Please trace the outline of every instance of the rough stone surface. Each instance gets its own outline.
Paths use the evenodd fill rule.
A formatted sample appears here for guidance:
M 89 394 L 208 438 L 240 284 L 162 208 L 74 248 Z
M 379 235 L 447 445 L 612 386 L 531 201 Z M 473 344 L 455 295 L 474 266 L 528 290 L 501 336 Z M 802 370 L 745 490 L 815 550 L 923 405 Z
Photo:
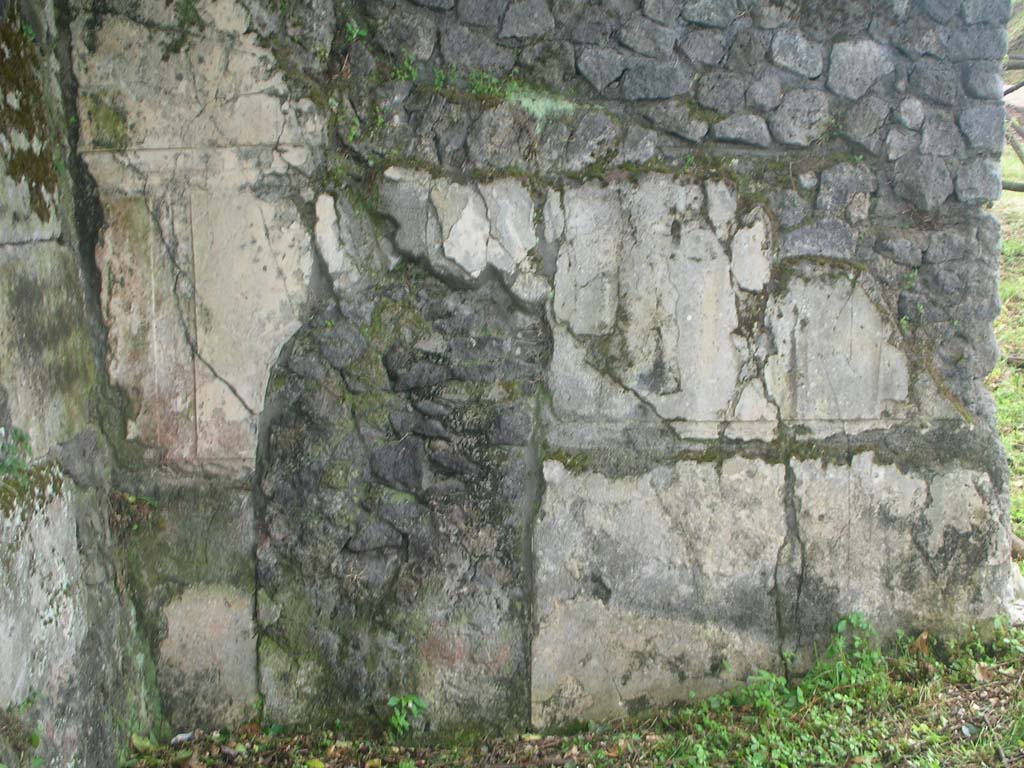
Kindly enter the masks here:
M 913 97 L 909 97 L 901 100 L 897 113 L 897 117 L 902 125 L 911 130 L 916 130 L 920 128 L 925 118 L 923 103 L 918 99 Z
M 786 234 L 782 241 L 781 255 L 785 257 L 823 257 L 835 259 L 849 260 L 853 257 L 855 248 L 855 232 L 839 218 L 821 218 L 812 223 Z
M 959 125 L 969 146 L 973 149 L 994 153 L 998 153 L 1002 151 L 1004 133 L 1003 126 L 1005 115 L 1003 108 L 999 105 L 981 105 L 968 108 L 962 111 L 959 118 Z
M 828 128 L 829 112 L 829 102 L 827 96 L 820 91 L 812 90 L 786 91 L 779 107 L 774 111 L 769 119 L 769 123 L 773 136 L 780 142 L 787 145 L 808 146 L 823 135 Z
M 1002 98 L 1004 86 L 1000 65 L 986 60 L 972 63 L 967 65 L 964 76 L 964 88 L 968 95 L 975 98 L 993 100 L 998 100 Z
M 966 24 L 987 23 L 1004 24 L 1009 21 L 1011 14 L 1011 3 L 1006 0 L 965 0 L 963 6 L 963 16 Z
M 874 96 L 867 96 L 847 111 L 843 121 L 843 135 L 868 150 L 873 154 L 880 154 L 883 141 L 883 127 L 889 114 L 890 106 L 885 100 Z
M 104 4 L 70 0 L 57 40 L 40 39 L 39 51 L 60 50 L 79 142 L 63 164 L 42 162 L 70 148 L 57 93 L 57 59 L 39 67 L 19 30 L 4 28 L 4 46 L 50 80 L 24 80 L 0 109 L 0 427 L 25 426 L 38 456 L 52 449 L 75 484 L 3 519 L 0 630 L 28 617 L 27 649 L 0 659 L 0 676 L 30 665 L 10 686 L 43 690 L 38 721 L 62 723 L 50 764 L 115 764 L 116 740 L 154 726 L 236 725 L 256 701 L 275 722 L 361 721 L 393 693 L 419 693 L 428 703 L 427 729 L 542 725 L 621 714 L 724 688 L 793 652 L 796 670 L 811 660 L 840 613 L 862 609 L 883 633 L 981 622 L 1001 612 L 1010 564 L 1005 533 L 1007 478 L 984 381 L 993 363 L 999 226 L 979 207 L 998 193 L 1004 0 L 939 0 L 794 8 L 766 0 L 649 0 L 592 5 L 576 0 L 430 0 L 365 3 L 358 35 L 330 0 L 246 0 L 196 0 L 192 19 L 161 0 Z M 53 596 L 85 625 L 35 625 Z M 101 711 L 90 691 L 111 691 L 138 719 Z M 65 682 L 74 664 L 96 667 L 79 689 Z M 48 546 L 63 554 L 43 569 L 32 564 Z
M 979 158 L 963 165 L 957 174 L 955 186 L 958 199 L 966 203 L 981 203 L 997 200 L 1001 194 L 1000 171 L 999 163 L 995 160 Z
M 623 95 L 630 100 L 638 100 L 661 99 L 684 95 L 690 92 L 694 72 L 684 65 L 675 63 L 642 63 L 629 67 L 623 77 Z
M 430 720 L 439 727 L 470 721 L 498 723 L 525 717 L 521 685 L 529 669 L 524 561 L 529 512 L 536 503 L 539 474 L 531 465 L 536 383 L 549 349 L 540 323 L 516 309 L 498 286 L 453 293 L 433 277 L 418 273 L 414 292 L 401 279 L 367 297 L 374 317 L 360 329 L 335 306 L 310 320 L 285 348 L 272 376 L 277 383 L 268 421 L 258 548 L 260 688 L 266 713 L 277 721 L 308 721 L 341 711 L 359 715 L 365 702 L 383 700 L 396 690 L 416 690 L 431 704 Z M 346 327 L 367 340 L 359 354 L 340 365 L 324 354 L 339 328 Z
M 903 352 L 892 343 L 893 329 L 862 289 L 848 279 L 840 278 L 827 283 L 813 283 L 795 278 L 784 295 L 770 300 L 767 314 L 777 350 L 766 362 L 765 371 L 768 395 L 779 405 L 782 418 L 813 422 L 876 420 L 897 417 L 909 394 L 908 362 Z
M 713 136 L 719 140 L 768 148 L 771 144 L 771 136 L 767 125 L 763 118 L 756 115 L 745 114 L 733 116 L 715 124 L 712 129 Z
M 896 190 L 899 195 L 925 211 L 933 210 L 945 202 L 953 191 L 953 179 L 945 162 L 938 158 L 930 156 L 924 156 L 914 153 L 901 158 L 895 165 Z
M 861 164 L 842 163 L 822 171 L 816 205 L 817 209 L 833 215 L 841 216 L 848 212 L 849 207 L 856 199 L 863 199 L 876 191 L 877 183 L 874 174 L 868 166 Z
M 864 95 L 878 79 L 893 72 L 894 67 L 884 47 L 873 41 L 862 40 L 838 43 L 832 49 L 829 69 L 828 86 L 834 92 L 849 99 L 858 99 Z
M 164 608 L 167 633 L 159 647 L 161 661 L 158 680 L 166 702 L 174 708 L 173 729 L 182 730 L 196 726 L 244 722 L 250 717 L 254 707 L 258 707 L 257 695 L 252 593 L 229 588 L 209 587 L 189 587 Z
M 727 27 L 740 13 L 736 0 L 688 0 L 682 6 L 682 17 L 688 21 L 707 26 L 716 27 Z
M 956 124 L 951 120 L 942 116 L 934 115 L 925 120 L 922 131 L 921 152 L 926 155 L 941 157 L 961 156 L 964 152 L 964 144 L 962 135 Z
M 771 75 L 767 75 L 751 84 L 747 91 L 746 97 L 748 105 L 752 108 L 764 111 L 770 111 L 776 108 L 782 102 L 783 92 L 779 78 Z
M 910 85 L 915 94 L 943 105 L 954 105 L 959 97 L 960 89 L 960 79 L 958 69 L 945 61 L 927 58 L 916 63 L 911 74 Z
M 659 58 L 667 57 L 671 53 L 676 37 L 673 30 L 644 17 L 636 16 L 625 24 L 619 34 L 619 41 L 627 48 L 641 55 Z
M 111 475 L 111 451 L 97 423 L 103 412 L 101 400 L 112 393 L 103 386 L 93 334 L 92 300 L 75 247 L 80 233 L 75 222 L 65 127 L 74 123 L 60 97 L 61 68 L 53 52 L 58 40 L 53 4 L 41 2 L 7 7 L 0 25 L 5 95 L 0 110 L 0 451 L 6 453 L 17 429 L 26 435 L 35 462 L 23 477 L 0 472 L 0 692 L 5 725 L 0 731 L 0 759 L 12 766 L 28 762 L 53 768 L 70 765 L 97 766 L 118 764 L 130 732 L 144 732 L 159 725 L 159 702 L 147 681 L 153 674 L 151 657 L 137 635 L 133 609 L 122 578 L 125 563 L 112 531 L 108 486 Z M 29 756 L 6 740 L 17 727 L 38 736 L 38 745 Z M 25 32 L 22 19 L 32 20 L 33 40 Z
M 602 48 L 588 46 L 581 53 L 577 61 L 577 66 L 581 75 L 597 90 L 602 90 L 620 77 L 625 69 L 624 57 L 620 53 Z
M 681 45 L 683 52 L 693 61 L 710 65 L 720 64 L 726 52 L 726 43 L 725 36 L 721 30 L 696 28 L 690 31 L 686 36 Z
M 505 12 L 503 19 L 500 33 L 501 37 L 516 37 L 520 38 L 533 37 L 544 33 L 554 28 L 554 19 L 548 7 L 547 0 L 512 0 Z
M 703 107 L 724 115 L 735 113 L 743 107 L 745 93 L 749 80 L 744 76 L 728 72 L 714 72 L 700 78 L 695 93 L 695 98 L 698 104 Z
M 821 75 L 824 67 L 824 47 L 807 40 L 797 29 L 782 29 L 773 37 L 771 52 L 773 62 L 783 68 L 812 79 Z
M 755 669 L 777 667 L 776 614 L 772 593 L 777 554 L 786 538 L 783 466 L 731 457 L 718 469 L 711 463 L 680 462 L 634 477 L 615 479 L 595 473 L 573 474 L 555 460 L 544 464 L 545 492 L 535 537 L 535 575 L 538 630 L 533 642 L 532 721 L 548 726 L 568 719 L 608 718 L 680 700 L 691 690 L 706 695 L 741 681 Z

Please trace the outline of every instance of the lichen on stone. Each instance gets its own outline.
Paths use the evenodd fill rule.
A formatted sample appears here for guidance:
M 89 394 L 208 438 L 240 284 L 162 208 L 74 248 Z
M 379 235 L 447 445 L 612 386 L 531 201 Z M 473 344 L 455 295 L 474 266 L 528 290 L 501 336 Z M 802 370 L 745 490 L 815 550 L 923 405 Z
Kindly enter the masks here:
M 55 155 L 59 146 L 50 123 L 41 79 L 45 76 L 42 64 L 42 56 L 35 41 L 30 39 L 16 10 L 16 5 L 12 3 L 8 7 L 0 28 L 0 81 L 4 85 L 4 98 L 0 100 L 0 152 L 9 178 L 28 186 L 31 209 L 41 222 L 49 222 L 56 199 L 58 183 Z

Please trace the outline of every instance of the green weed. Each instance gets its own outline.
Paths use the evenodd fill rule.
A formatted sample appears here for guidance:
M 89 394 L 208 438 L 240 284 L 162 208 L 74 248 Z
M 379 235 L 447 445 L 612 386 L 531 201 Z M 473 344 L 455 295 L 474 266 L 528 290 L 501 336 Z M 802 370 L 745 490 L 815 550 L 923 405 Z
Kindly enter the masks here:
M 359 39 L 367 37 L 368 31 L 360 26 L 357 21 L 350 19 L 345 23 L 345 40 L 349 45 Z
M 416 80 L 418 73 L 417 69 L 410 54 L 406 53 L 402 60 L 392 71 L 392 79 L 396 81 L 407 81 L 412 82 Z
M 468 89 L 470 94 L 478 98 L 487 99 L 503 99 L 507 85 L 507 83 L 501 79 L 482 71 L 474 71 L 469 74 L 468 79 Z
M 23 430 L 16 428 L 8 430 L 0 426 L 0 483 L 8 487 L 21 488 L 26 483 L 29 464 L 31 457 L 31 449 L 29 437 Z
M 435 91 L 442 91 L 449 80 L 449 74 L 439 67 L 434 67 L 434 73 L 433 86 Z
M 175 6 L 175 15 L 176 21 L 180 29 L 185 30 L 192 28 L 202 28 L 203 22 L 198 12 L 195 0 L 178 0 Z
M 392 734 L 398 737 L 404 736 L 409 730 L 413 721 L 426 711 L 427 705 L 420 697 L 412 695 L 390 697 L 386 705 L 391 711 L 389 723 Z
M 693 766 L 783 766 L 793 768 L 820 766 L 970 766 L 1014 764 L 1024 758 L 1024 694 L 1017 683 L 1024 660 L 1024 632 L 998 620 L 986 631 L 972 630 L 961 637 L 929 644 L 926 631 L 914 638 L 902 634 L 884 651 L 864 616 L 855 613 L 840 620 L 818 661 L 802 676 L 764 671 L 752 675 L 743 686 L 699 702 L 634 719 L 584 724 L 560 735 L 524 734 L 466 742 L 455 739 L 423 739 L 421 743 L 399 742 L 427 706 L 415 696 L 392 697 L 387 703 L 391 713 L 388 741 L 358 740 L 338 734 L 344 724 L 336 722 L 334 731 L 222 739 L 214 746 L 201 741 L 193 746 L 200 762 L 208 755 L 217 758 L 224 744 L 236 753 L 233 764 L 324 765 L 405 766 L 550 765 L 568 765 L 612 768 L 627 765 L 673 768 Z M 155 753 L 145 752 L 133 764 L 154 765 Z

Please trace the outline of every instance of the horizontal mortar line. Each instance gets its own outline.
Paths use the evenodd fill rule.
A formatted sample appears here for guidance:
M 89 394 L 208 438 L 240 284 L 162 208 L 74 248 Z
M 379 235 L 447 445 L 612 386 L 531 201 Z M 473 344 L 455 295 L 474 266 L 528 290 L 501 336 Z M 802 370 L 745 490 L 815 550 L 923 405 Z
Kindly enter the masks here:
M 220 152 L 238 149 L 275 149 L 279 150 L 296 149 L 313 149 L 317 145 L 297 144 L 271 144 L 259 143 L 253 144 L 218 145 L 204 147 L 173 146 L 165 147 L 139 147 L 114 150 L 110 149 L 87 149 L 79 151 L 82 156 L 97 155 L 115 155 L 166 152 Z
M 781 424 L 816 424 L 820 423 L 873 424 L 882 424 L 908 422 L 913 419 L 907 418 L 890 418 L 866 419 L 862 418 L 846 419 L 829 418 L 811 419 L 782 419 Z M 693 420 L 665 418 L 664 421 L 675 426 L 698 425 L 702 426 L 706 425 L 779 424 L 779 420 L 738 420 L 734 419 L 710 420 Z M 615 421 L 599 421 L 580 419 L 561 420 L 556 423 L 568 425 L 579 424 L 597 425 L 650 424 L 654 425 L 659 422 L 636 419 L 627 419 Z M 956 420 L 948 418 L 944 421 Z
M 31 239 L 15 241 L 6 241 L 0 242 L 0 249 L 10 249 L 39 244 L 60 244 L 60 235 L 51 237 Z

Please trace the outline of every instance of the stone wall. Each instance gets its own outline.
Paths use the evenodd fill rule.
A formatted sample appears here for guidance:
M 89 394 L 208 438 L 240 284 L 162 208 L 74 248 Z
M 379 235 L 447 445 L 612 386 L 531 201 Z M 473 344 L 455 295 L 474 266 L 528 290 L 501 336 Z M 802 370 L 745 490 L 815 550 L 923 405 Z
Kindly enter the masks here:
M 369 717 L 393 694 L 417 692 L 428 701 L 431 728 L 481 723 L 544 725 L 634 711 L 734 685 L 758 668 L 803 667 L 840 614 L 861 610 L 883 634 L 926 627 L 936 633 L 1003 612 L 1010 573 L 1006 472 L 983 379 L 993 364 L 999 227 L 983 206 L 998 195 L 1002 121 L 1000 69 L 1008 0 L 686 0 L 387 0 L 244 0 L 72 0 L 70 24 L 83 157 L 101 198 L 104 224 L 96 249 L 108 378 L 124 393 L 127 451 L 119 482 L 155 500 L 158 518 L 131 536 L 130 583 L 171 726 L 241 722 L 259 707 L 275 723 Z
M 131 731 L 147 731 L 160 716 L 153 686 L 146 683 L 154 671 L 145 646 L 137 639 L 123 562 L 111 524 L 110 452 L 100 431 L 102 381 L 86 296 L 87 277 L 77 249 L 80 239 L 73 211 L 70 145 L 74 136 L 62 105 L 62 54 L 67 40 L 58 34 L 52 3 L 0 4 L 0 384 L 0 464 L 9 463 L 16 434 L 26 434 L 36 462 L 26 471 L 0 471 L 0 762 L 7 765 L 104 766 L 115 765 Z

